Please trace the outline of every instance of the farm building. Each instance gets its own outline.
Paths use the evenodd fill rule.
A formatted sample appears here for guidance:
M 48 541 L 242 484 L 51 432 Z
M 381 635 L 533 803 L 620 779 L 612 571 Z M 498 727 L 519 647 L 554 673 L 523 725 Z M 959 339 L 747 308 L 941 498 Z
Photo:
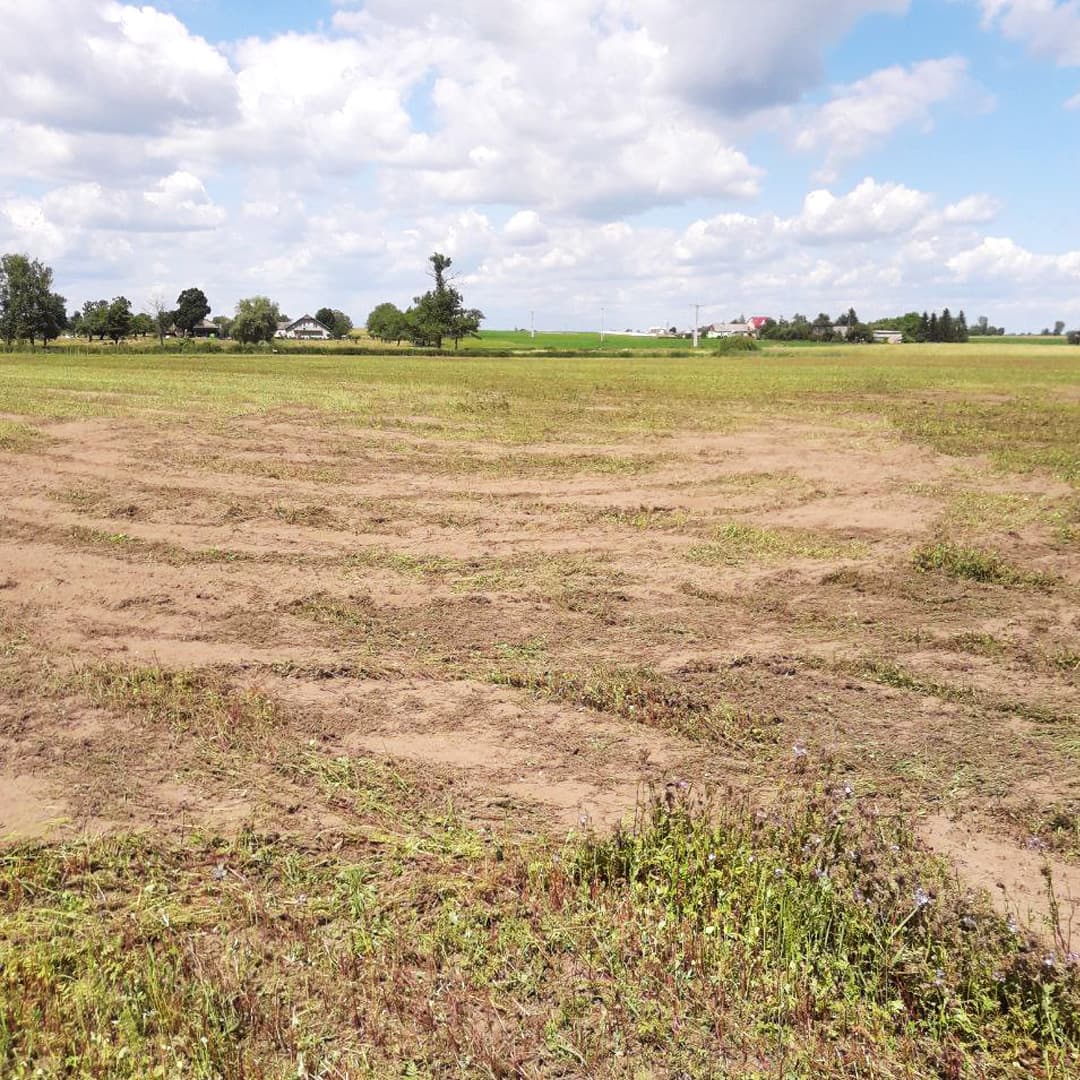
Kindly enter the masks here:
M 889 330 L 873 330 L 874 342 L 890 344 L 903 344 L 903 335 L 901 331 Z
M 330 340 L 333 335 L 330 329 L 310 315 L 305 315 L 300 318 L 292 321 L 281 321 L 274 337 L 290 339 L 321 340 Z
M 191 337 L 198 338 L 211 338 L 221 336 L 221 328 L 216 324 L 205 319 L 203 319 L 192 328 L 191 333 Z
M 750 322 L 745 323 L 722 323 L 712 324 L 707 331 L 707 336 L 717 338 L 740 337 L 752 337 L 756 335 L 756 329 Z

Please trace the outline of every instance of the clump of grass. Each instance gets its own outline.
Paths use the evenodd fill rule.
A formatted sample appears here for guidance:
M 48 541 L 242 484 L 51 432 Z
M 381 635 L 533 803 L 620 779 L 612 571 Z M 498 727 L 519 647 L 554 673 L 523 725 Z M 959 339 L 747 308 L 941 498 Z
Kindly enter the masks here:
M 503 670 L 491 672 L 489 679 L 498 685 L 511 686 L 658 728 L 676 731 L 692 738 L 720 741 L 734 741 L 751 725 L 733 707 L 687 687 L 679 681 L 646 667 L 612 667 L 582 673 L 543 671 Z
M 944 864 L 922 852 L 900 816 L 844 790 L 791 798 L 774 814 L 753 814 L 744 806 L 696 804 L 675 786 L 641 810 L 633 827 L 610 835 L 576 834 L 560 844 L 495 837 L 416 801 L 412 783 L 387 766 L 338 759 L 304 766 L 310 782 L 370 816 L 373 828 L 359 841 L 347 834 L 306 840 L 246 831 L 230 841 L 197 836 L 173 842 L 142 836 L 9 848 L 0 855 L 0 1071 L 15 1077 L 63 1073 L 124 1079 L 156 1075 L 245 1076 L 257 1080 L 286 1075 L 609 1075 L 612 1061 L 631 1061 L 635 1070 L 701 1076 L 724 1072 L 848 1078 L 852 1069 L 881 1076 L 1066 1076 L 1080 1061 L 1080 974 L 1059 943 L 1040 943 L 962 889 Z M 407 831 L 398 831 L 387 807 L 404 808 Z
M 1021 570 L 1005 560 L 999 553 L 978 548 L 960 546 L 946 541 L 916 549 L 912 557 L 913 564 L 919 572 L 937 572 L 982 583 L 1019 587 L 1051 588 L 1060 580 L 1048 574 Z
M 0 452 L 18 453 L 31 452 L 42 448 L 51 441 L 36 427 L 26 424 L 0 419 Z
M 273 508 L 274 517 L 286 524 L 318 528 L 333 528 L 337 522 L 334 512 L 324 504 L 313 504 L 290 506 L 278 503 Z
M 689 560 L 705 565 L 736 565 L 753 559 L 764 560 L 799 557 L 813 559 L 859 558 L 867 553 L 867 546 L 860 542 L 837 539 L 820 534 L 803 530 L 768 528 L 733 522 L 716 529 L 710 542 L 693 546 L 688 553 Z
M 195 736 L 223 749 L 255 749 L 265 744 L 284 719 L 280 706 L 259 691 L 239 689 L 230 685 L 223 677 L 212 672 L 171 671 L 157 667 L 127 667 L 109 664 L 84 667 L 71 680 L 72 686 L 95 704 L 123 713 L 132 714 L 151 724 L 162 724 L 179 734 Z

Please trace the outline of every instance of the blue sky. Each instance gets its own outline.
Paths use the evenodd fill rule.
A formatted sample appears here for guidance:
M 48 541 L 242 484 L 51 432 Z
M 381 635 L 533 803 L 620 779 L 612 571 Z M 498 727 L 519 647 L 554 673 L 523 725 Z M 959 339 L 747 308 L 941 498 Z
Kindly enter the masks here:
M 867 316 L 946 305 L 1025 331 L 1062 321 L 1080 327 L 1080 201 L 1074 193 L 1080 157 L 1080 0 L 759 0 L 752 12 L 735 0 L 462 0 L 450 7 L 417 0 L 342 0 L 332 3 L 169 0 L 132 6 L 116 0 L 0 0 L 9 30 L 0 45 L 0 129 L 10 150 L 0 165 L 0 250 L 25 250 L 49 262 L 70 303 L 124 293 L 139 307 L 198 283 L 218 312 L 229 312 L 241 296 L 268 292 L 292 315 L 330 303 L 360 320 L 382 299 L 404 304 L 425 287 L 424 262 L 433 249 L 451 253 L 468 301 L 485 309 L 491 326 L 523 325 L 532 309 L 548 328 L 595 327 L 603 304 L 615 325 L 685 324 L 690 302 L 705 302 L 707 316 L 857 310 Z

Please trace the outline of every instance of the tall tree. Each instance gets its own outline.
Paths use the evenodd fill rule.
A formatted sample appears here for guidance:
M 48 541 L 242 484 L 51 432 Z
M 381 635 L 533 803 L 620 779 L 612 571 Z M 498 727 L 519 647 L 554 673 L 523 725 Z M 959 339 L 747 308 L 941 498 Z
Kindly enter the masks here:
M 35 328 L 42 341 L 43 345 L 47 346 L 50 340 L 55 340 L 69 325 L 66 310 L 66 298 L 54 292 L 48 292 L 37 316 Z
M 184 290 L 178 295 L 176 309 L 173 315 L 173 320 L 177 328 L 187 336 L 191 335 L 195 327 L 210 314 L 211 308 L 204 293 L 201 289 L 193 287 Z
M 240 300 L 237 305 L 235 317 L 230 328 L 231 336 L 240 343 L 251 344 L 270 341 L 274 336 L 282 316 L 277 303 L 262 295 Z
M 86 301 L 81 309 L 80 328 L 81 333 L 85 334 L 89 343 L 95 337 L 102 341 L 106 335 L 107 329 L 106 321 L 109 307 L 108 301 L 99 300 L 97 301 Z
M 414 299 L 414 304 L 406 313 L 408 335 L 415 344 L 441 348 L 445 337 L 453 338 L 456 348 L 462 337 L 477 336 L 480 323 L 485 316 L 477 309 L 465 309 L 461 292 L 447 279 L 453 260 L 436 251 L 429 259 L 432 267 L 431 273 L 435 288 Z
M 1054 325 L 1054 328 L 1052 332 L 1053 336 L 1061 336 L 1065 329 L 1066 323 L 1062 320 L 1057 320 Z
M 938 325 L 940 340 L 946 343 L 951 343 L 955 341 L 955 326 L 953 318 L 948 307 L 943 309 Z
M 126 297 L 120 296 L 115 298 L 108 306 L 105 317 L 105 333 L 116 345 L 131 333 L 133 317 L 130 302 Z
M 969 329 L 965 313 L 961 310 L 956 319 L 954 330 L 954 337 L 957 342 L 964 343 L 968 342 L 969 338 Z

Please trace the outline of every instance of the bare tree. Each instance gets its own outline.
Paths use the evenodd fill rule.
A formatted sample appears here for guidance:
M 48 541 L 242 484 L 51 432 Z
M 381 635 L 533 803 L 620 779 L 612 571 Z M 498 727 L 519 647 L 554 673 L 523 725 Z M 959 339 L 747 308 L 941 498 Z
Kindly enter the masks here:
M 167 304 L 162 293 L 155 292 L 145 304 L 143 309 L 152 319 L 159 338 L 159 343 L 164 347 L 165 337 L 173 318 L 173 311 Z

